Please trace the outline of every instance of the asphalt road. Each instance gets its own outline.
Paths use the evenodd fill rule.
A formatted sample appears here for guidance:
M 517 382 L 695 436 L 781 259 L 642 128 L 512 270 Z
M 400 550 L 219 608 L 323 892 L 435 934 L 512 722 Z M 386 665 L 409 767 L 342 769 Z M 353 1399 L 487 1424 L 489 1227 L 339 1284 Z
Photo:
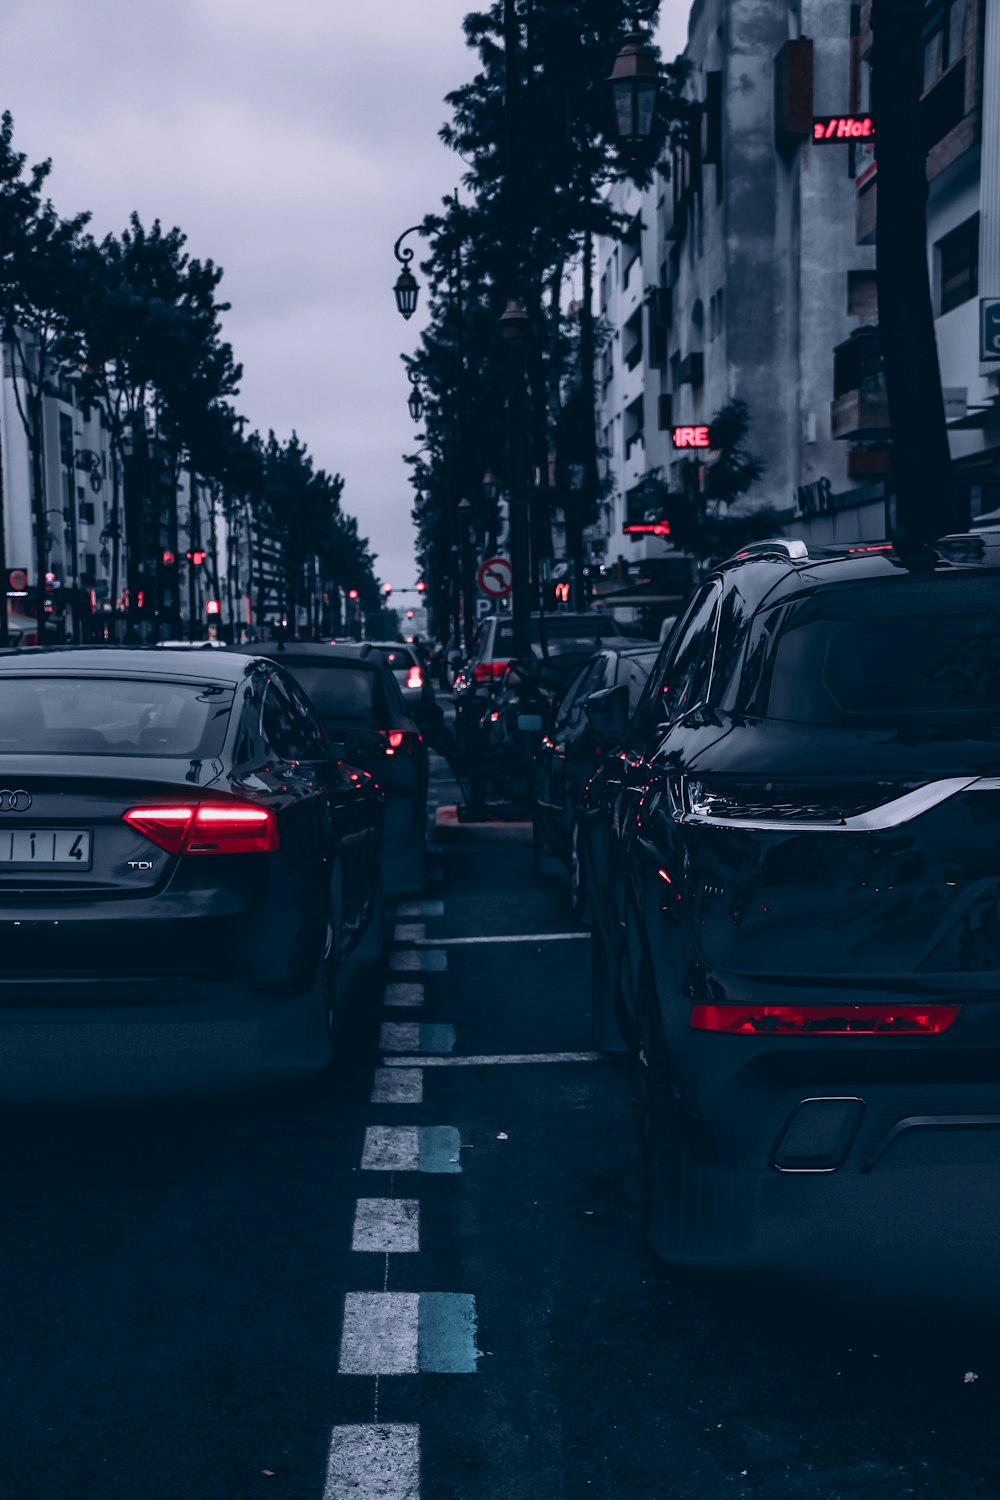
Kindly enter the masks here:
M 590 1053 L 588 940 L 574 933 L 562 887 L 533 874 L 527 832 L 441 834 L 424 914 L 401 914 L 389 995 L 360 994 L 333 1078 L 292 1098 L 57 1115 L 6 1112 L 3 1116 L 0 1496 L 5 1500 L 345 1500 L 579 1500 L 868 1500 L 1000 1498 L 997 1342 L 977 1307 L 946 1306 L 943 1318 L 919 1303 L 889 1317 L 863 1266 L 845 1267 L 841 1286 L 791 1291 L 780 1284 L 723 1287 L 671 1278 L 649 1262 L 639 1241 L 631 1079 L 626 1064 L 596 1060 L 455 1063 L 457 1059 Z M 373 1102 L 373 1097 L 419 1086 L 421 1102 Z M 442 943 L 507 934 L 536 941 Z M 451 801 L 454 791 L 439 772 L 435 795 Z

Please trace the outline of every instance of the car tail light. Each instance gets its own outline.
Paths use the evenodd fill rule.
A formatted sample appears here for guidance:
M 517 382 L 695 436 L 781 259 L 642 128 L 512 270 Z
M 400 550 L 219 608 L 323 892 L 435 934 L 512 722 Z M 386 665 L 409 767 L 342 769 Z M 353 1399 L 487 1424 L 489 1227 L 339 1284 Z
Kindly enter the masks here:
M 423 674 L 420 665 L 414 665 L 409 668 L 407 675 L 405 684 L 407 689 L 422 689 L 423 685 Z
M 279 848 L 277 820 L 272 809 L 237 803 L 160 806 L 134 808 L 124 814 L 124 820 L 150 841 L 172 854 L 222 854 L 270 852 Z
M 401 748 L 404 745 L 405 735 L 404 731 L 390 730 L 387 733 L 389 747 L 394 750 Z
M 885 1004 L 785 1005 L 696 1005 L 692 1007 L 690 1025 L 692 1029 L 730 1034 L 803 1036 L 808 1035 L 933 1035 L 947 1030 L 956 1020 L 961 1007 L 955 1004 L 920 1005 L 911 1003 L 898 1005 Z
M 473 675 L 476 683 L 484 683 L 499 680 L 505 675 L 508 665 L 506 661 L 495 661 L 475 664 Z

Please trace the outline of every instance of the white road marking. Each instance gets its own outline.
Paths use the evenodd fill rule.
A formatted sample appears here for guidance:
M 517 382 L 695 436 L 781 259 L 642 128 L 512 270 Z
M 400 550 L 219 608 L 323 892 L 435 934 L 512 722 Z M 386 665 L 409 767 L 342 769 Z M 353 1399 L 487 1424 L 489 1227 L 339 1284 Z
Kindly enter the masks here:
M 447 954 L 432 948 L 425 951 L 411 949 L 394 951 L 390 957 L 390 968 L 393 973 L 442 972 L 447 969 Z
M 590 1063 L 608 1061 L 604 1054 L 597 1052 L 561 1052 L 549 1054 L 519 1054 L 464 1056 L 415 1056 L 387 1057 L 385 1061 L 387 1068 L 462 1066 L 568 1063 Z
M 419 1136 L 417 1126 L 371 1126 L 366 1129 L 361 1165 L 362 1170 L 414 1171 L 419 1169 Z
M 401 903 L 397 908 L 396 916 L 401 919 L 442 917 L 444 913 L 444 903 L 441 899 Z
M 425 992 L 423 984 L 419 982 L 401 982 L 388 984 L 385 993 L 384 1002 L 387 1007 L 406 1007 L 416 1008 L 424 1006 Z
M 420 1104 L 423 1099 L 423 1075 L 420 1067 L 410 1067 L 402 1069 L 379 1068 L 375 1070 L 374 1083 L 371 1098 L 372 1103 Z
M 356 1252 L 375 1252 L 387 1254 L 414 1253 L 419 1251 L 419 1201 L 407 1199 L 365 1198 L 357 1200 L 352 1240 L 352 1250 Z
M 420 1427 L 416 1424 L 373 1424 L 335 1427 L 332 1432 L 323 1500 L 420 1500 Z
M 426 939 L 426 925 L 422 923 L 400 923 L 395 926 L 393 934 L 393 943 L 398 945 L 422 942 Z
M 576 932 L 529 934 L 490 935 L 426 939 L 416 945 L 420 947 L 439 948 L 454 946 L 470 946 L 494 944 L 558 942 L 567 941 L 590 940 L 590 933 L 582 931 Z M 397 967 L 397 958 L 393 958 L 393 967 Z
M 363 1375 L 417 1373 L 419 1369 L 419 1293 L 353 1292 L 346 1295 L 339 1365 L 339 1373 Z
M 420 1050 L 421 1030 L 419 1023 L 384 1022 L 380 1025 L 379 1048 L 383 1051 L 402 1052 Z

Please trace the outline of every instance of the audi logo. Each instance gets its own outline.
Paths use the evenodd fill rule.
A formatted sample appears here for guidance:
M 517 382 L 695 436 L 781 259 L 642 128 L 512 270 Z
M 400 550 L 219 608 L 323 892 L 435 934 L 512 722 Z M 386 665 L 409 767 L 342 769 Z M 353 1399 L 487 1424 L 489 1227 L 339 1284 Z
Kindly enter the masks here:
M 26 790 L 20 789 L 13 790 L 5 789 L 0 789 L 0 812 L 25 812 L 32 806 L 32 797 Z

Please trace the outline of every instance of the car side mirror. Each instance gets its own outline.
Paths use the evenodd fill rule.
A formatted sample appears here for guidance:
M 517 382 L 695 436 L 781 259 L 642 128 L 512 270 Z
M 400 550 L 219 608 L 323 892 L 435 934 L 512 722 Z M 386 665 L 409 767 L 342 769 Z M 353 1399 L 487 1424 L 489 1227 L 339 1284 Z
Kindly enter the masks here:
M 595 732 L 601 740 L 618 743 L 624 734 L 629 716 L 628 688 L 623 684 L 593 693 L 584 702 L 584 710 Z

